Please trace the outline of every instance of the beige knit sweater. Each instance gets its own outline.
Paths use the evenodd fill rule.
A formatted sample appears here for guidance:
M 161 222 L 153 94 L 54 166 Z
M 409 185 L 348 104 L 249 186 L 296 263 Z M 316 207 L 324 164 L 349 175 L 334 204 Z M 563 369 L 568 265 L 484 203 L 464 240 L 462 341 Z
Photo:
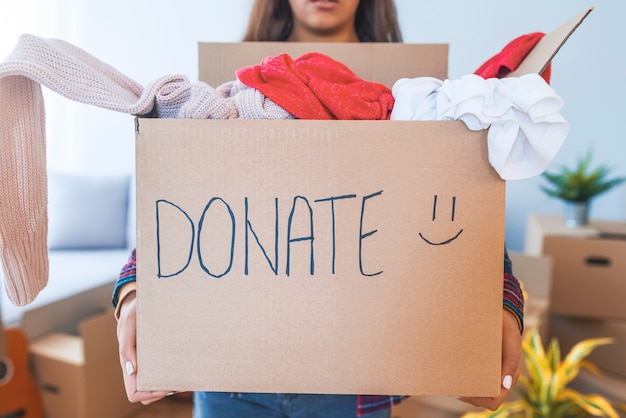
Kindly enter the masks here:
M 47 186 L 45 114 L 42 85 L 71 100 L 133 115 L 144 115 L 152 111 L 151 116 L 161 117 L 226 119 L 240 117 L 263 119 L 292 118 L 289 114 L 256 91 L 245 86 L 236 81 L 215 89 L 203 82 L 190 83 L 186 76 L 178 75 L 167 75 L 152 82 L 145 88 L 120 72 L 77 47 L 61 40 L 41 38 L 26 33 L 20 37 L 13 51 L 0 65 L 0 256 L 4 273 L 4 285 L 11 303 L 22 305 L 30 303 L 46 285 L 48 280 L 47 225 Z

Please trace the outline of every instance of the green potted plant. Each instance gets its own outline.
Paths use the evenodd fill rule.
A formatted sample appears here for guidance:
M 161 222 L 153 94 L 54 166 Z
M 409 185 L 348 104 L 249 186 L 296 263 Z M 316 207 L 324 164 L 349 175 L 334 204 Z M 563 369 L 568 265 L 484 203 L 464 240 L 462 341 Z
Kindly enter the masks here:
M 626 180 L 624 177 L 608 178 L 610 171 L 608 167 L 602 165 L 591 171 L 590 167 L 592 154 L 588 152 L 586 156 L 577 163 L 573 170 L 564 166 L 557 172 L 545 172 L 541 175 L 548 182 L 550 186 L 541 186 L 542 190 L 550 196 L 558 198 L 564 201 L 566 205 L 566 226 L 575 227 L 582 226 L 587 224 L 590 203 L 592 199 L 620 184 Z
M 582 394 L 567 386 L 578 374 L 583 367 L 599 374 L 597 367 L 584 359 L 598 346 L 613 343 L 611 338 L 597 338 L 584 340 L 575 345 L 562 361 L 560 349 L 557 339 L 553 339 L 545 351 L 537 325 L 525 334 L 523 344 L 523 357 L 525 365 L 525 372 L 514 387 L 514 391 L 519 395 L 519 399 L 503 403 L 497 411 L 468 412 L 461 418 L 495 418 L 514 417 L 537 418 L 565 418 L 593 416 L 619 418 L 615 408 L 626 411 L 626 405 L 613 403 L 598 394 Z

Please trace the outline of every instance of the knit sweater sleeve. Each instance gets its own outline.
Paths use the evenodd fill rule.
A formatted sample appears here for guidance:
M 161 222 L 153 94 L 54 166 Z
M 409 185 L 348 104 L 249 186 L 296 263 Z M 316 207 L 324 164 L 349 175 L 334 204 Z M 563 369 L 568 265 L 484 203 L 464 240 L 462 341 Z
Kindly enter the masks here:
M 112 297 L 112 304 L 113 308 L 117 310 L 117 307 L 120 301 L 121 289 L 127 284 L 136 282 L 136 249 L 133 249 L 130 256 L 128 261 L 122 268 L 118 278 L 114 286 Z
M 513 273 L 513 266 L 505 246 L 504 261 L 504 277 L 503 300 L 503 304 L 504 308 L 510 311 L 516 318 L 521 332 L 523 332 L 524 324 L 524 298 L 520 283 Z

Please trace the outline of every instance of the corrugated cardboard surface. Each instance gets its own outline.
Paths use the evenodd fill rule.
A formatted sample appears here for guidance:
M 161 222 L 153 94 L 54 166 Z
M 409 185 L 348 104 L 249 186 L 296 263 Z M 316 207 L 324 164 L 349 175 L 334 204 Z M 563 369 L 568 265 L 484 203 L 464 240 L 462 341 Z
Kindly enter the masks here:
M 525 291 L 527 292 L 529 299 L 549 301 L 550 297 L 553 265 L 551 258 L 546 256 L 533 256 L 517 252 L 509 251 L 509 256 L 513 265 L 516 278 L 522 283 Z
M 544 239 L 548 236 L 561 236 L 573 238 L 594 238 L 598 237 L 605 231 L 616 230 L 613 232 L 626 234 L 626 223 L 621 226 L 614 222 L 610 222 L 591 220 L 588 225 L 574 228 L 568 227 L 565 222 L 565 217 L 561 215 L 545 214 L 531 214 L 528 219 L 525 240 L 524 252 L 532 256 L 541 256 L 544 251 Z
M 235 71 L 242 67 L 259 64 L 265 57 L 287 53 L 294 59 L 307 52 L 320 52 L 346 65 L 358 76 L 365 80 L 382 83 L 390 87 L 401 77 L 412 77 L 429 76 L 445 80 L 448 72 L 448 44 L 336 43 L 315 43 L 255 42 L 246 42 L 242 43 L 199 43 L 199 78 L 213 87 L 236 79 Z
M 524 60 L 509 76 L 516 77 L 532 73 L 542 73 L 550 63 L 561 47 L 584 20 L 591 12 L 595 8 L 589 7 L 578 15 L 568 20 L 562 25 L 543 37 Z
M 553 257 L 554 267 L 554 274 L 551 295 L 551 311 L 561 315 L 581 317 L 600 318 L 626 319 L 626 304 L 624 300 L 626 289 L 626 236 L 622 239 L 616 238 L 583 238 L 559 236 L 545 236 L 543 254 Z
M 552 283 L 552 258 L 545 256 L 532 256 L 521 253 L 509 251 L 509 255 L 512 263 L 514 275 L 521 283 L 526 294 L 526 298 L 524 306 L 524 332 L 526 333 L 534 327 L 538 326 L 543 341 L 547 341 L 549 336 L 549 317 L 550 295 Z
M 50 418 L 73 417 L 79 417 L 84 416 L 85 400 L 85 386 L 82 378 L 84 367 L 82 345 L 79 337 L 58 333 L 53 333 L 34 341 L 30 346 L 30 350 L 35 377 L 40 388 L 46 416 Z
M 36 379 L 40 386 L 47 418 L 98 418 L 127 416 L 142 405 L 132 404 L 127 400 L 120 368 L 118 355 L 115 320 L 110 308 L 102 313 L 82 319 L 75 326 L 80 330 L 77 335 L 60 332 L 51 332 L 33 341 L 30 347 Z M 47 311 L 45 306 L 37 309 L 43 314 Z M 71 309 L 71 301 L 66 301 L 66 308 Z M 71 300 L 76 301 L 79 296 L 74 296 Z M 28 311 L 24 316 L 31 316 Z
M 79 334 L 79 324 L 82 319 L 99 314 L 104 310 L 110 308 L 110 304 L 111 292 L 115 282 L 110 282 L 74 295 L 34 308 L 29 309 L 25 311 L 22 322 L 22 326 L 29 339 L 33 340 L 52 333 L 61 333 L 75 336 Z
M 107 310 L 101 315 L 89 318 L 80 323 L 80 334 L 83 341 L 85 360 L 85 369 L 84 380 L 86 388 L 85 409 L 85 418 L 103 418 L 127 416 L 141 408 L 141 404 L 130 403 L 127 398 L 122 373 L 119 364 L 119 353 L 116 334 L 117 326 L 111 310 Z
M 496 395 L 500 389 L 504 183 L 487 162 L 486 132 L 469 132 L 462 122 L 188 120 L 138 119 L 137 152 L 138 206 L 138 384 L 140 389 L 329 393 L 369 393 L 423 395 Z

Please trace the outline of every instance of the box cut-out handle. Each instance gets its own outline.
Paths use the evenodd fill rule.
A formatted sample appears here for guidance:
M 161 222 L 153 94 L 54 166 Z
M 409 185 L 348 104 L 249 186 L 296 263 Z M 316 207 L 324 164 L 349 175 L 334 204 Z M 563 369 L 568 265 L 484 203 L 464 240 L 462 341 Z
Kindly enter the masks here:
M 592 267 L 610 267 L 612 263 L 610 258 L 602 256 L 589 256 L 585 258 L 585 264 Z

